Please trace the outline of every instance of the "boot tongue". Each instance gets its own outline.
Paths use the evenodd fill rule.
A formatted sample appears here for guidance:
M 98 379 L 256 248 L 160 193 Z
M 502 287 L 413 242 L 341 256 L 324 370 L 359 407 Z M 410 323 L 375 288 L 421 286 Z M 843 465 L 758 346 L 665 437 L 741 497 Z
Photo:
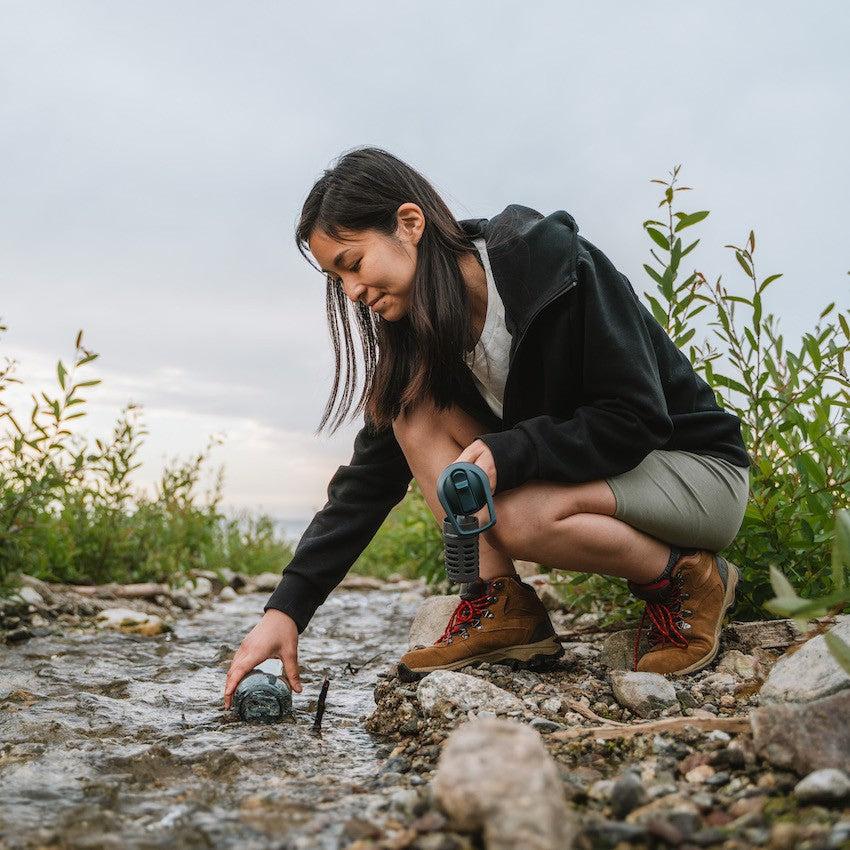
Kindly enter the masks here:
M 479 598 L 488 592 L 488 582 L 480 578 L 472 582 L 468 583 L 463 586 L 459 597 L 464 600 L 470 600 Z

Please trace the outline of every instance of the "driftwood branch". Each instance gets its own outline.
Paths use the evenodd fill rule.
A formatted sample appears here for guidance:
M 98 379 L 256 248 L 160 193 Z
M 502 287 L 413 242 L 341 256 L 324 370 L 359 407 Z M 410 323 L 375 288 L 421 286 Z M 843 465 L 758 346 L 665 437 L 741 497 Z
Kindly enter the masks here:
M 564 741 L 587 737 L 600 739 L 631 738 L 637 735 L 676 731 L 689 727 L 702 731 L 722 730 L 731 733 L 739 733 L 751 730 L 748 717 L 699 718 L 687 717 L 669 718 L 632 724 L 610 725 L 598 727 L 581 727 L 554 732 L 549 738 Z
M 95 598 L 121 598 L 134 599 L 153 598 L 160 595 L 168 596 L 171 592 L 169 587 L 165 584 L 145 583 L 131 584 L 77 585 L 66 585 L 65 589 L 72 591 L 80 595 Z

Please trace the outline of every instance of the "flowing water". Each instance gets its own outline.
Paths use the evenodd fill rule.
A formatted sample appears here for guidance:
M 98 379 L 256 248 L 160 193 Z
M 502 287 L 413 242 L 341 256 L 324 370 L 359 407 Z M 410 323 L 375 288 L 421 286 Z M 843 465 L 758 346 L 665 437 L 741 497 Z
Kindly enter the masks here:
M 294 695 L 295 719 L 274 725 L 247 725 L 222 707 L 222 691 L 229 658 L 261 612 L 267 596 L 245 595 L 182 619 L 171 634 L 148 638 L 105 631 L 38 637 L 18 647 L 0 647 L 0 847 L 19 848 L 232 848 L 338 848 L 342 822 L 354 816 L 367 818 L 387 806 L 386 792 L 378 788 L 379 743 L 364 730 L 362 720 L 374 707 L 372 692 L 379 672 L 403 652 L 408 625 L 421 599 L 415 594 L 390 591 L 336 592 L 322 607 L 299 645 L 304 693 Z M 311 734 L 316 703 L 325 671 L 331 678 L 321 738 Z

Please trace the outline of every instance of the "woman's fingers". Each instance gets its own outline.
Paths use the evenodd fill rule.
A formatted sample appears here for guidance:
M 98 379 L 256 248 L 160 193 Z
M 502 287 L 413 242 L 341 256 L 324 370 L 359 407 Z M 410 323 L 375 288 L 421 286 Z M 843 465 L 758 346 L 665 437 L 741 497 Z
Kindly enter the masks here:
M 240 648 L 232 662 L 226 678 L 224 697 L 224 705 L 225 709 L 229 709 L 231 705 L 233 693 L 241 680 L 255 667 L 255 659 Z
M 288 615 L 270 608 L 244 640 L 235 655 L 226 678 L 224 696 L 225 710 L 230 708 L 233 694 L 242 679 L 257 665 L 270 658 L 279 657 L 283 663 L 287 680 L 293 691 L 300 693 L 302 688 L 298 672 L 297 657 L 298 631 L 295 623 Z
M 487 476 L 492 490 L 494 493 L 496 489 L 497 478 L 495 464 L 492 454 L 488 446 L 481 440 L 476 440 L 466 448 L 456 460 L 455 462 L 465 462 L 472 463 L 480 467 Z
M 302 690 L 298 668 L 297 653 L 297 641 L 287 645 L 281 655 L 281 659 L 284 666 L 284 673 L 291 689 L 299 694 Z

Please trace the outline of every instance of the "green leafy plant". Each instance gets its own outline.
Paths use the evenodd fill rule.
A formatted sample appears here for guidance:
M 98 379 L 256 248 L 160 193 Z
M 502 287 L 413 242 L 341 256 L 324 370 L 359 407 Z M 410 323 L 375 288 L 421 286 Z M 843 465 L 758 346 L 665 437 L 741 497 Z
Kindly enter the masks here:
M 645 294 L 654 313 L 680 347 L 692 341 L 694 328 L 687 326 L 704 307 L 709 309 L 712 338 L 689 349 L 690 360 L 716 392 L 721 404 L 741 419 L 743 439 L 752 458 L 751 497 L 740 533 L 726 554 L 742 568 L 738 615 L 760 617 L 771 594 L 770 565 L 777 564 L 810 597 L 830 595 L 835 585 L 829 568 L 833 518 L 835 512 L 850 505 L 850 468 L 847 463 L 850 393 L 845 365 L 850 339 L 850 311 L 837 311 L 834 302 L 825 307 L 813 332 L 805 333 L 797 347 L 785 344 L 776 316 L 765 311 L 768 290 L 782 275 L 758 276 L 755 259 L 756 241 L 752 230 L 743 246 L 728 245 L 749 284 L 749 292 L 731 292 L 719 278 L 712 285 L 698 270 L 678 284 L 680 261 L 696 246 L 698 239 L 683 249 L 680 234 L 706 217 L 708 212 L 686 213 L 673 210 L 678 193 L 688 188 L 677 186 L 678 166 L 667 181 L 654 181 L 666 187 L 660 206 L 668 208 L 667 222 L 649 221 L 643 225 L 656 246 L 652 253 L 658 268 L 645 267 L 657 286 L 655 295 Z
M 775 566 L 771 566 L 771 583 L 775 596 L 766 603 L 765 608 L 778 615 L 792 618 L 800 631 L 805 632 L 811 621 L 825 618 L 824 623 L 816 623 L 814 629 L 809 632 L 812 637 L 832 622 L 835 615 L 850 603 L 850 583 L 847 578 L 850 573 L 850 511 L 843 510 L 836 517 L 831 569 L 833 592 L 827 596 L 804 599 L 799 596 L 789 581 Z M 850 646 L 835 634 L 827 631 L 824 638 L 830 651 L 840 665 L 850 674 Z
M 651 261 L 643 267 L 656 288 L 644 294 L 652 313 L 717 394 L 720 404 L 741 418 L 743 439 L 752 458 L 751 495 L 740 533 L 725 554 L 742 569 L 736 616 L 748 619 L 763 617 L 772 594 L 771 568 L 777 564 L 807 599 L 833 599 L 837 588 L 834 570 L 830 569 L 833 515 L 850 504 L 850 466 L 847 462 L 850 389 L 845 363 L 850 342 L 850 312 L 829 303 L 821 313 L 817 326 L 794 347 L 784 341 L 776 316 L 766 311 L 767 292 L 781 277 L 780 273 L 759 277 L 755 264 L 756 236 L 751 231 L 743 246 L 728 245 L 749 286 L 742 292 L 729 290 L 719 277 L 712 285 L 701 271 L 684 272 L 685 261 L 699 245 L 699 238 L 683 241 L 710 211 L 685 212 L 677 209 L 681 193 L 692 190 L 679 184 L 680 166 L 676 166 L 666 180 L 651 181 L 662 186 L 661 217 L 644 222 L 644 229 L 652 243 Z M 578 607 L 597 606 L 594 599 L 613 599 L 617 614 L 638 609 L 620 584 L 605 577 L 579 575 L 564 586 L 566 599 Z M 698 325 L 706 321 L 710 338 L 697 345 Z
M 404 500 L 393 509 L 385 522 L 353 567 L 353 572 L 384 578 L 394 574 L 410 577 L 422 576 L 434 587 L 446 587 L 444 567 L 442 535 L 434 517 L 427 505 L 419 487 L 415 481 L 411 485 Z
M 93 446 L 73 430 L 74 421 L 85 415 L 85 401 L 80 392 L 99 383 L 98 379 L 78 380 L 77 373 L 98 357 L 83 347 L 79 333 L 71 367 L 57 363 L 58 394 L 34 396 L 30 417 L 21 424 L 2 394 L 16 381 L 13 362 L 8 360 L 0 371 L 0 420 L 5 420 L 6 430 L 0 433 L 0 594 L 9 593 L 13 573 L 25 573 L 47 580 L 71 583 L 95 583 L 111 581 L 175 581 L 194 568 L 241 570 L 245 572 L 278 571 L 291 559 L 292 549 L 270 517 L 244 514 L 228 518 L 220 511 L 222 472 L 213 475 L 213 484 L 206 493 L 200 493 L 217 440 L 189 459 L 176 459 L 164 467 L 153 496 L 135 490 L 131 475 L 140 466 L 138 454 L 147 434 L 139 407 L 130 404 L 121 414 L 108 441 L 95 440 Z

